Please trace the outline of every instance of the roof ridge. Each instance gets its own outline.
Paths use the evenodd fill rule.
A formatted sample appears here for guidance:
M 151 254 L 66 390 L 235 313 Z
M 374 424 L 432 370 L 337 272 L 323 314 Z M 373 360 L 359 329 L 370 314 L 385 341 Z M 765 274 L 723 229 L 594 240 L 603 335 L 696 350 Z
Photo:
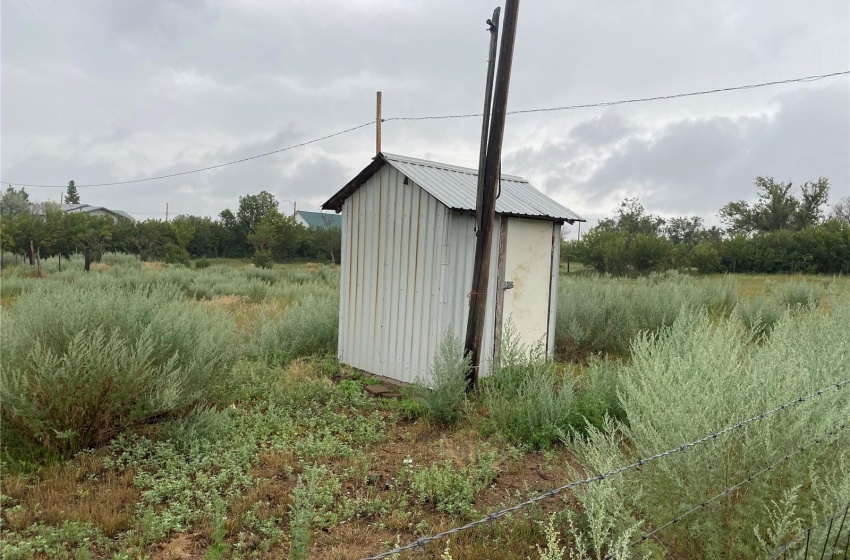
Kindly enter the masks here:
M 479 171 L 476 169 L 427 160 L 383 152 L 382 153 L 383 157 L 389 161 L 395 160 L 406 163 L 450 171 L 464 173 L 477 176 Z M 528 182 L 524 177 L 502 173 L 500 178 L 521 182 Z

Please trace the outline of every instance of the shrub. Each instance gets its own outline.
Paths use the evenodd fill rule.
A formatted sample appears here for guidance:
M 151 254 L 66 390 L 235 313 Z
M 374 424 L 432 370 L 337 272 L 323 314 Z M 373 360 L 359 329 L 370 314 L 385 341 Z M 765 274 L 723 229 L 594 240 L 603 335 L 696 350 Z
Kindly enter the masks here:
M 721 258 L 719 253 L 715 247 L 709 243 L 704 242 L 694 246 L 690 255 L 690 263 L 697 269 L 700 274 L 708 274 L 716 272 L 720 269 L 721 262 Z
M 628 248 L 629 258 L 630 263 L 636 271 L 640 272 L 657 271 L 662 271 L 669 267 L 672 248 L 672 244 L 667 240 L 656 235 L 638 233 L 633 238 Z
M 62 256 L 60 261 L 60 255 L 42 259 L 41 262 L 42 271 L 50 274 L 54 274 L 60 272 L 60 263 L 62 272 L 73 270 L 84 271 L 84 256 L 79 253 L 75 253 L 68 256 Z
M 0 382 L 3 450 L 13 454 L 30 448 L 65 454 L 105 442 L 121 430 L 154 419 L 184 415 L 203 403 L 222 402 L 230 392 L 229 373 L 233 358 L 231 339 L 234 326 L 228 315 L 208 313 L 186 301 L 174 287 L 130 289 L 114 286 L 99 287 L 83 284 L 52 283 L 24 292 L 11 309 L 2 311 L 3 328 L 0 337 L 2 375 Z
M 741 301 L 735 309 L 735 314 L 742 322 L 747 329 L 756 337 L 764 337 L 770 335 L 775 325 L 780 319 L 785 311 L 780 301 L 776 297 L 760 294 L 750 299 Z
M 572 423 L 576 419 L 573 407 L 573 382 L 571 377 L 565 376 L 558 380 L 552 365 L 540 346 L 530 350 L 519 342 L 510 324 L 504 330 L 499 364 L 495 365 L 483 388 L 485 402 L 495 429 L 511 442 L 525 444 L 535 448 L 545 448 L 568 432 Z
M 211 266 L 211 264 L 209 260 L 202 258 L 194 261 L 194 267 L 197 269 L 205 269 Z
M 130 266 L 139 267 L 141 262 L 138 256 L 133 254 L 113 252 L 105 252 L 101 257 L 101 262 L 111 266 Z
M 809 308 L 816 308 L 820 306 L 824 290 L 812 282 L 803 281 L 801 282 L 789 282 L 784 285 L 781 295 L 784 304 L 792 308 L 804 307 Z
M 574 407 L 574 414 L 576 418 L 573 424 L 578 432 L 584 433 L 588 426 L 601 427 L 608 418 L 623 422 L 627 420 L 621 405 L 618 393 L 619 388 L 618 371 L 621 366 L 619 362 L 593 357 L 582 375 L 578 376 L 576 380 Z
M 589 354 L 601 352 L 624 356 L 628 354 L 630 342 L 642 331 L 656 332 L 662 328 L 671 325 L 682 309 L 704 308 L 713 314 L 722 316 L 730 313 L 737 301 L 734 284 L 730 281 L 707 281 L 671 272 L 631 280 L 605 276 L 565 277 L 559 278 L 557 319 L 555 342 L 558 357 L 584 357 Z
M 409 390 L 410 394 L 423 405 L 427 414 L 439 421 L 448 423 L 457 420 L 461 413 L 463 406 L 467 401 L 467 381 L 466 376 L 471 366 L 470 358 L 464 356 L 463 348 L 459 340 L 451 333 L 447 332 L 441 344 L 430 372 L 430 380 L 418 380 Z
M 189 266 L 189 256 L 185 249 L 174 243 L 166 243 L 164 250 L 164 262 L 168 264 L 181 264 L 185 266 Z
M 245 276 L 250 279 L 255 279 L 260 280 L 268 284 L 274 284 L 277 278 L 277 274 L 272 270 L 265 268 L 258 268 L 250 269 L 250 268 L 245 270 Z
M 310 295 L 290 306 L 282 316 L 263 314 L 260 319 L 260 327 L 257 333 L 252 334 L 253 341 L 251 353 L 269 363 L 280 364 L 299 357 L 336 353 L 339 313 L 338 300 L 328 297 L 320 299 Z
M 845 298 L 828 316 L 820 313 L 784 314 L 776 324 L 770 337 L 757 345 L 750 344 L 750 336 L 734 317 L 716 321 L 698 313 L 684 312 L 671 328 L 664 329 L 658 337 L 643 335 L 634 342 L 631 362 L 620 370 L 622 404 L 629 425 L 589 430 L 590 440 L 573 444 L 587 472 L 599 472 L 691 441 L 847 377 L 850 365 L 846 342 L 850 324 L 850 302 Z M 797 527 L 811 525 L 840 509 L 850 500 L 850 432 L 843 430 L 746 484 L 728 498 L 682 520 L 659 535 L 660 544 L 672 557 L 758 557 L 771 549 L 795 536 Z M 643 530 L 658 526 L 799 449 L 850 417 L 850 401 L 843 392 L 833 391 L 809 402 L 800 404 L 681 454 L 676 454 L 628 472 L 616 479 L 620 490 L 608 498 L 607 507 L 613 516 L 624 507 L 644 523 Z M 801 523 L 784 524 L 782 512 L 791 512 Z
M 272 268 L 274 261 L 272 253 L 268 251 L 257 250 L 254 254 L 252 261 L 256 267 L 261 268 Z
M 483 453 L 473 459 L 467 467 L 459 468 L 449 459 L 425 467 L 409 466 L 401 473 L 401 477 L 407 480 L 414 495 L 420 502 L 430 504 L 437 510 L 451 515 L 470 516 L 476 514 L 473 505 L 477 493 L 492 482 L 497 473 L 495 466 L 496 456 L 491 453 Z

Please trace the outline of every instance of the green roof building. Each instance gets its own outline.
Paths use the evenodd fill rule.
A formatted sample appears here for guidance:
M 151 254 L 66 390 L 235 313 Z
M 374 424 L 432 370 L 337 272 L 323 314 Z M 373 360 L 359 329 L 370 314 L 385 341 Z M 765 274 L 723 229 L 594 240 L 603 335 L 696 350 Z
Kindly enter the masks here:
M 306 227 L 316 229 L 341 229 L 341 215 L 332 213 L 301 211 L 297 211 L 295 217 L 296 221 Z

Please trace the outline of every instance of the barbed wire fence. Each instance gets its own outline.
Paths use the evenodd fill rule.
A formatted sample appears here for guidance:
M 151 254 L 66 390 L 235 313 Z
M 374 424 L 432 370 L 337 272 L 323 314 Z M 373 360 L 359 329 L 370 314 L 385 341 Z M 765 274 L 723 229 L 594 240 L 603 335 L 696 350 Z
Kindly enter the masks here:
M 850 378 L 823 387 L 812 393 L 789 400 L 773 408 L 692 441 L 683 443 L 665 451 L 637 460 L 622 467 L 584 479 L 570 482 L 512 506 L 491 513 L 468 523 L 428 536 L 422 537 L 410 543 L 372 556 L 365 557 L 361 560 L 379 560 L 396 556 L 401 553 L 424 547 L 428 543 L 495 521 L 510 514 L 560 494 L 568 490 L 602 481 L 655 461 L 686 451 L 740 429 L 778 413 L 820 397 L 829 392 L 838 391 L 850 384 Z
M 850 550 L 850 524 L 847 524 L 850 511 L 850 501 L 839 512 L 821 522 L 800 531 L 796 537 L 775 551 L 769 560 L 780 557 L 787 558 L 789 552 L 804 544 L 803 558 L 808 559 L 810 547 L 818 540 L 817 531 L 827 527 L 820 555 L 821 560 L 825 558 L 837 558 L 840 553 L 845 560 Z M 841 518 L 837 529 L 833 534 L 834 524 Z M 829 545 L 830 539 L 834 535 L 831 548 Z M 842 532 L 847 526 L 847 533 Z M 829 555 L 826 554 L 829 547 Z
M 679 523 L 691 515 L 704 509 L 718 500 L 729 495 L 759 477 L 790 461 L 794 457 L 807 450 L 827 442 L 827 438 L 835 435 L 849 426 L 845 423 L 827 431 L 810 442 L 797 448 L 766 467 L 754 473 L 735 484 L 728 487 L 685 512 L 673 518 L 637 539 L 629 543 L 628 547 L 634 547 L 647 541 L 671 526 Z M 609 554 L 603 560 L 615 560 L 615 555 Z

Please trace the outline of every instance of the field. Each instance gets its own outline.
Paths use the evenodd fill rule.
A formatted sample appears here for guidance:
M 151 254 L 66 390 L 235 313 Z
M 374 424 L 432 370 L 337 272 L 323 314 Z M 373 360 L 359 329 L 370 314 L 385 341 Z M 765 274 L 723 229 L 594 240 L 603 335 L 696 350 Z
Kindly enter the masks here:
M 850 517 L 838 527 L 850 498 L 850 385 L 840 385 L 850 374 L 850 280 L 839 277 L 692 276 L 670 273 L 635 279 L 608 278 L 561 270 L 555 360 L 514 342 L 508 328 L 500 362 L 475 395 L 467 395 L 459 378 L 465 366 L 457 341 L 446 339 L 434 367 L 435 387 L 405 387 L 400 398 L 376 398 L 363 388 L 378 381 L 337 363 L 338 269 L 324 264 L 279 265 L 268 271 L 230 260 L 200 268 L 144 263 L 130 255 L 108 254 L 86 275 L 79 260 L 43 263 L 43 279 L 27 267 L 6 267 L 0 279 L 0 331 L 2 470 L 1 504 L 2 558 L 363 558 L 463 524 L 566 484 L 669 450 L 669 455 L 545 499 L 504 517 L 397 556 L 416 558 L 768 558 L 787 544 L 792 557 L 801 557 L 804 546 L 827 558 L 845 555 Z M 767 416 L 687 448 L 678 447 L 810 394 Z

